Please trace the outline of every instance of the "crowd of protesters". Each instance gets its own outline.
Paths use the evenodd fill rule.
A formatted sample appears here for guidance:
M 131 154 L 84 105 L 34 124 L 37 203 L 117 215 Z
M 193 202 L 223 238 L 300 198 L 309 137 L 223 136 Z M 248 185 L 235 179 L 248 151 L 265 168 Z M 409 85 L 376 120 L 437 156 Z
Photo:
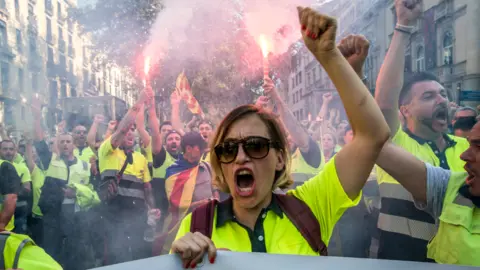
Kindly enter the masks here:
M 364 85 L 363 64 L 368 54 L 369 42 L 362 35 L 350 35 L 335 46 L 336 20 L 308 8 L 298 8 L 304 43 L 329 75 L 345 108 L 337 108 L 332 105 L 337 93 L 324 93 L 319 114 L 301 122 L 297 121 L 270 78 L 264 77 L 264 93 L 254 104 L 241 106 L 223 115 L 221 122 L 208 117 L 195 116 L 189 123 L 182 123 L 180 116 L 182 99 L 174 92 L 171 96 L 171 120 L 159 123 L 153 90 L 146 86 L 135 103 L 120 121 L 107 121 L 103 115 L 96 115 L 89 126 L 77 122 L 70 131 L 64 121 L 59 123 L 55 134 L 48 136 L 42 124 L 41 104 L 35 98 L 32 102 L 33 128 L 19 140 L 14 140 L 1 128 L 0 158 L 2 206 L 0 216 L 3 244 L 11 246 L 12 254 L 4 253 L 4 268 L 81 270 L 171 253 L 178 253 L 186 268 L 195 268 L 206 252 L 214 264 L 217 249 L 303 255 L 328 255 L 337 256 L 415 261 L 480 266 L 480 127 L 477 108 L 459 106 L 448 101 L 446 90 L 435 76 L 427 73 L 404 74 L 406 44 L 422 9 L 421 0 L 406 6 L 402 0 L 395 0 L 398 22 L 378 78 L 374 97 Z M 108 126 L 105 132 L 99 131 L 102 124 Z

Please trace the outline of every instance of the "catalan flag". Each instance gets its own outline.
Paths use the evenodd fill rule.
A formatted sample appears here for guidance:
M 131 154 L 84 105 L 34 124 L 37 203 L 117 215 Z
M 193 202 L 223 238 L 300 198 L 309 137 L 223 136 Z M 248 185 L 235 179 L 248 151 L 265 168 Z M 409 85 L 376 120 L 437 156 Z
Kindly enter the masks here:
M 190 85 L 186 76 L 184 72 L 182 71 L 177 78 L 176 83 L 176 89 L 177 93 L 186 103 L 188 108 L 193 114 L 197 114 L 203 116 L 204 116 L 204 114 L 198 102 L 194 96 L 193 95 Z
M 198 204 L 192 205 L 193 193 L 195 189 L 196 181 L 199 169 L 199 165 L 192 168 L 173 175 L 168 178 L 165 183 L 166 194 L 170 204 L 167 218 L 165 220 L 163 231 L 156 239 L 153 248 L 153 255 L 167 254 L 173 241 L 175 238 L 177 231 L 182 220 L 191 210 L 191 208 L 196 206 Z

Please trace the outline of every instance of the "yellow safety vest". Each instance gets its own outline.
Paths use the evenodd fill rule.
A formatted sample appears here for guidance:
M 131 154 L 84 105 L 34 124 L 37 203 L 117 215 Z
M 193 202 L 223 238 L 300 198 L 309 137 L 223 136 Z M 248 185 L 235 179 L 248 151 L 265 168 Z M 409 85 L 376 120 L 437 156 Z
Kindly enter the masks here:
M 464 197 L 458 192 L 464 183 L 468 173 L 452 172 L 448 185 L 443 204 L 443 209 L 439 218 L 440 222 L 438 232 L 428 246 L 428 257 L 435 260 L 438 263 L 463 265 L 480 266 L 480 209 L 473 204 L 471 200 Z
M 6 225 L 5 230 L 10 231 L 12 231 L 14 228 L 14 216 L 12 216 L 12 217 L 8 224 Z M 4 196 L 0 194 L 0 213 L 3 210 Z M 4 160 L 0 160 L 0 166 L 6 161 Z
M 315 168 L 309 165 L 302 156 L 301 151 L 297 148 L 292 157 L 291 171 L 291 175 L 295 183 L 302 183 L 314 177 L 321 172 L 325 164 L 325 162 L 322 157 L 321 162 L 318 168 Z
M 167 168 L 174 164 L 175 163 L 175 159 L 170 155 L 168 151 L 164 150 L 166 151 L 166 157 L 164 162 L 161 166 L 157 168 L 153 168 L 153 178 L 156 179 L 165 179 L 166 172 Z
M 54 155 L 46 172 L 46 178 L 50 177 L 57 180 L 65 181 L 67 186 L 76 190 L 76 199 L 65 199 L 63 203 L 70 204 L 76 203 L 81 209 L 87 209 L 92 206 L 99 203 L 100 201 L 97 194 L 89 183 L 90 179 L 90 164 L 84 161 L 77 159 L 77 162 L 69 167 L 66 164 L 59 156 Z
M 83 148 L 81 153 L 78 148 L 75 148 L 74 151 L 74 155 L 81 160 L 86 162 L 89 163 L 92 156 L 95 156 L 95 154 L 91 148 L 87 146 L 88 147 Z
M 10 233 L 0 233 L 0 248 L 2 251 L 2 255 L 0 258 L 0 269 L 17 269 L 21 267 L 26 270 L 33 269 L 41 269 L 60 270 L 63 268 L 47 254 L 44 250 L 37 246 L 31 238 L 26 235 Z M 29 249 L 27 253 L 23 252 L 25 248 L 26 252 L 27 247 Z

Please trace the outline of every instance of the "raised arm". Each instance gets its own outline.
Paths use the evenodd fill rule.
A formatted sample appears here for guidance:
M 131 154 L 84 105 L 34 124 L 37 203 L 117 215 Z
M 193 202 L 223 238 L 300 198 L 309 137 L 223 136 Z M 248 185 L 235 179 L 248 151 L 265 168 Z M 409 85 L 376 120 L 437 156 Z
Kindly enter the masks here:
M 405 150 L 397 146 L 390 142 L 387 142 L 383 148 L 377 160 L 376 164 L 384 170 L 400 183 L 406 190 L 410 192 L 416 201 L 426 202 L 427 171 L 425 164 L 413 155 Z
M 142 148 L 146 148 L 149 146 L 150 142 L 150 134 L 146 131 L 145 124 L 145 106 L 143 105 L 137 115 L 136 120 L 136 127 L 143 145 L 141 145 Z
M 173 128 L 174 129 L 175 129 L 182 137 L 185 133 L 180 117 L 180 107 L 181 99 L 178 95 L 176 91 L 173 91 L 171 95 L 171 120 Z
M 347 195 L 352 199 L 356 198 L 367 180 L 381 150 L 384 144 L 388 139 L 390 131 L 380 110 L 366 87 L 349 63 L 346 58 L 357 57 L 366 57 L 369 46 L 368 42 L 364 37 L 354 36 L 350 42 L 352 46 L 343 51 L 349 52 L 344 57 L 340 51 L 335 45 L 337 23 L 335 19 L 322 15 L 311 9 L 298 7 L 299 15 L 302 28 L 302 34 L 306 45 L 327 72 L 339 93 L 355 135 L 353 141 L 342 149 L 337 155 L 335 159 L 336 170 L 341 183 Z
M 402 26 L 412 27 L 422 10 L 421 3 L 417 4 L 413 4 L 413 7 L 407 7 L 402 0 L 395 0 L 395 7 L 398 20 L 397 29 L 400 29 L 394 31 L 391 43 L 380 70 L 376 84 L 375 99 L 381 110 L 391 130 L 393 136 L 398 129 L 400 124 L 398 116 L 398 108 L 400 92 L 403 86 L 405 63 L 405 49 L 410 39 L 409 29 Z
M 160 126 L 159 121 L 156 114 L 156 110 L 155 106 L 151 104 L 148 109 L 149 122 L 148 122 L 152 139 L 152 154 L 154 155 L 158 154 L 161 150 L 163 146 L 162 138 L 160 132 Z
M 263 86 L 265 95 L 271 99 L 275 104 L 280 115 L 281 120 L 284 124 L 286 129 L 291 136 L 294 142 L 300 149 L 303 153 L 309 152 L 309 136 L 307 131 L 295 117 L 283 100 L 277 90 L 273 82 L 270 78 L 266 77 L 264 80 L 264 84 Z
M 112 135 L 111 141 L 112 147 L 116 148 L 119 147 L 130 127 L 134 124 L 136 118 L 144 103 L 150 99 L 154 97 L 151 89 L 147 89 L 142 91 L 139 98 L 135 104 L 129 110 L 125 116 L 120 122 L 117 129 Z
M 96 140 L 97 133 L 99 124 L 103 122 L 104 120 L 104 116 L 99 114 L 98 114 L 94 116 L 94 119 L 89 131 L 87 135 L 87 143 L 90 148 L 95 152 L 97 151 L 98 147 Z

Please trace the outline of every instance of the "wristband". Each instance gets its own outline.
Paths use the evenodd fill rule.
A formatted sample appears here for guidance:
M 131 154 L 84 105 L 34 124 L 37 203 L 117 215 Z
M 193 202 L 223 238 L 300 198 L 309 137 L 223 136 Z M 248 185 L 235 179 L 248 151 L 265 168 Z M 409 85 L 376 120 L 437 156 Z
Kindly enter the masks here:
M 397 27 L 396 26 L 394 30 L 396 31 L 410 35 L 412 34 L 411 31 L 405 30 Z

